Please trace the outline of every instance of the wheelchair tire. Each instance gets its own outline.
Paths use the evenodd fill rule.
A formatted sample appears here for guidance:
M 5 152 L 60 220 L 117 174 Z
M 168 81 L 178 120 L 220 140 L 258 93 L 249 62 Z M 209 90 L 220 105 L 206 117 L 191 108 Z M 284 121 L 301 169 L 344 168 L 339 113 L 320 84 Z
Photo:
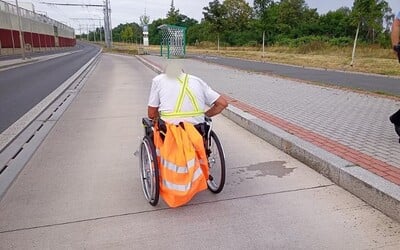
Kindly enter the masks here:
M 156 153 L 155 147 L 153 141 L 150 136 L 145 136 L 142 141 L 140 147 L 140 175 L 142 186 L 143 191 L 146 199 L 152 206 L 156 206 L 159 200 L 159 172 Z
M 224 187 L 226 171 L 225 166 L 225 158 L 222 146 L 217 136 L 214 131 L 210 131 L 210 138 L 211 142 L 209 150 L 208 160 L 209 168 L 209 178 L 207 181 L 207 185 L 209 190 L 214 193 L 220 193 Z

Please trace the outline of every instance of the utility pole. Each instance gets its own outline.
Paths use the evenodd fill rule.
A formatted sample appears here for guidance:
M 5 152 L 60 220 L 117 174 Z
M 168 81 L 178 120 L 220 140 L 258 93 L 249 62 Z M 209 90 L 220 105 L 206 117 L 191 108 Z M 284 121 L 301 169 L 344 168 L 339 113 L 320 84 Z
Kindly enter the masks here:
M 87 41 L 91 40 L 90 39 L 89 37 L 90 29 L 89 31 L 89 26 L 90 25 L 86 24 L 87 34 Z
M 111 15 L 110 0 L 104 0 L 104 4 L 103 5 L 95 4 L 88 4 L 68 3 L 64 3 L 44 2 L 40 2 L 40 3 L 49 5 L 70 6 L 75 6 L 94 7 L 102 7 L 104 11 L 104 26 L 105 38 L 106 46 L 111 49 L 112 43 L 112 38 L 111 19 Z
M 20 41 L 20 45 L 22 53 L 22 59 L 24 60 L 26 59 L 25 54 L 25 46 L 23 38 L 22 24 L 21 17 L 20 9 L 18 4 L 18 0 L 16 0 L 17 13 L 18 17 L 19 33 Z
M 266 57 L 265 56 L 265 31 L 263 31 L 262 46 L 262 58 Z
M 96 44 L 96 32 L 97 34 L 96 30 L 96 26 L 97 25 L 93 24 L 94 30 L 94 41 Z
M 100 18 L 99 21 L 100 19 L 99 24 L 99 28 L 100 38 L 100 42 L 102 42 L 102 31 L 101 27 L 102 29 L 101 20 Z
M 79 25 L 79 30 L 80 36 L 80 40 L 82 40 L 82 28 L 80 22 Z
M 104 19 L 98 18 L 71 18 L 69 19 L 76 20 L 86 20 L 95 21 L 99 21 L 99 25 L 100 41 L 104 40 L 102 38 L 102 29 L 101 31 L 102 26 L 101 25 L 101 21 Z M 95 25 L 94 23 L 94 28 L 96 29 Z
M 105 0 L 104 18 L 105 26 L 105 40 L 107 48 L 111 48 L 112 46 L 112 42 L 111 25 L 110 5 L 109 0 Z

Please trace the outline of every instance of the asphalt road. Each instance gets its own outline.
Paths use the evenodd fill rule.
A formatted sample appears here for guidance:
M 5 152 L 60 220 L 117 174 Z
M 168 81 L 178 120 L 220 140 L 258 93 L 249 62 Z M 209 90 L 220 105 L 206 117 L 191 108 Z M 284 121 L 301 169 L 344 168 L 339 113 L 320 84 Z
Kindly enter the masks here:
M 308 81 L 321 83 L 355 89 L 363 90 L 367 91 L 384 93 L 399 96 L 400 92 L 399 78 L 388 77 L 384 76 L 364 74 L 339 71 L 326 70 L 298 67 L 294 66 L 245 60 L 233 58 L 209 56 L 189 54 L 188 58 L 198 59 L 203 61 L 240 69 L 255 72 L 267 73 L 297 79 Z
M 59 57 L 53 59 L 26 65 L 6 70 L 0 72 L 0 133 L 6 129 L 32 108 L 59 86 L 77 71 L 95 55 L 99 50 L 99 48 L 91 45 L 83 44 L 78 44 L 72 51 L 76 50 L 76 52 L 65 56 Z

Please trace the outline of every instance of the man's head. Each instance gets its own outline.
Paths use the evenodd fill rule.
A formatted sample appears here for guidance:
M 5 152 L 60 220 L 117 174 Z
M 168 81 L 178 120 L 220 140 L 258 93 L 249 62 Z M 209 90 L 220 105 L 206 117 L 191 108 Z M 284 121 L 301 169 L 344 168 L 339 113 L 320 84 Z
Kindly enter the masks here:
M 170 60 L 166 62 L 168 63 L 165 65 L 164 72 L 167 76 L 167 77 L 172 78 L 176 78 L 180 76 L 180 75 L 183 71 L 182 67 L 182 63 L 179 60 L 175 59 L 174 60 Z

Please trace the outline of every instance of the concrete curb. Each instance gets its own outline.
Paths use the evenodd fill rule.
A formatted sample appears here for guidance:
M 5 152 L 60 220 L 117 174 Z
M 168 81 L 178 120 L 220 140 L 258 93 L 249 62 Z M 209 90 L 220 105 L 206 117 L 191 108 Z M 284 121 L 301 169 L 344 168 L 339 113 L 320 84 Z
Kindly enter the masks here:
M 335 183 L 384 213 L 390 217 L 400 222 L 400 187 L 372 173 L 314 145 L 263 121 L 231 105 L 222 114 L 247 130 L 300 161 L 328 178 Z
M 328 178 L 336 184 L 363 200 L 367 203 L 394 219 L 400 222 L 400 187 L 356 165 L 316 146 L 264 121 L 233 106 L 229 105 L 227 109 L 223 111 L 223 115 L 237 124 L 281 150 L 302 162 Z M 136 56 L 141 62 L 154 71 L 158 73 L 162 72 L 161 68 L 143 57 Z
M 135 56 L 135 57 L 149 68 L 159 74 L 162 73 L 162 69 L 158 66 L 155 65 L 150 61 L 140 56 Z
M 5 65 L 1 65 L 1 62 L 0 65 L 0 69 L 4 69 L 20 65 L 32 63 L 39 61 L 39 59 L 27 59 L 26 61 L 22 61 L 9 64 Z
M 3 70 L 3 69 L 7 70 L 7 69 L 16 67 L 22 65 L 26 65 L 35 63 L 41 61 L 45 61 L 49 60 L 68 55 L 73 54 L 78 52 L 79 50 L 75 51 L 72 51 L 68 52 L 58 53 L 47 55 L 26 58 L 25 60 L 21 59 L 14 59 L 10 60 L 15 62 L 4 64 L 2 63 L 5 61 L 0 61 L 0 69 Z

